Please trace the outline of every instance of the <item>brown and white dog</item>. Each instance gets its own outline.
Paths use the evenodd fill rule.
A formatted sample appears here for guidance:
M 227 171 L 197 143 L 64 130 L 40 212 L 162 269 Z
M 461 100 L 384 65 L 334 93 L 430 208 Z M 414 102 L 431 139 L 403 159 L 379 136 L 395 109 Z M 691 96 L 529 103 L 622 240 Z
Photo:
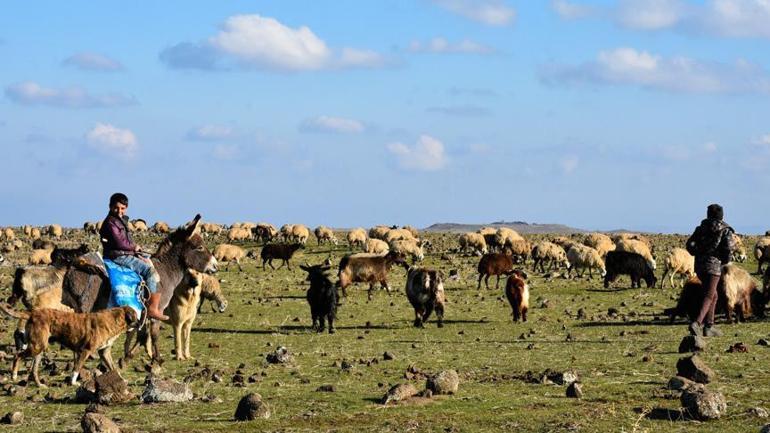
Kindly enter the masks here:
M 27 319 L 25 328 L 27 347 L 16 354 L 12 369 L 12 379 L 17 380 L 19 365 L 23 359 L 34 357 L 32 370 L 35 383 L 39 386 L 44 387 L 39 378 L 38 369 L 43 354 L 48 347 L 49 341 L 57 342 L 74 352 L 76 360 L 73 370 L 71 384 L 77 384 L 78 374 L 88 357 L 97 352 L 108 370 L 114 370 L 115 366 L 111 355 L 111 346 L 118 337 L 136 324 L 137 320 L 136 312 L 131 307 L 119 307 L 92 313 L 73 313 L 44 308 L 26 312 L 15 311 L 4 305 L 0 305 L 0 309 L 7 315 L 19 319 Z
M 191 329 L 196 317 L 199 303 L 200 303 L 202 286 L 206 275 L 193 269 L 187 269 L 182 280 L 175 289 L 174 294 L 165 312 L 169 317 L 169 323 L 173 326 L 174 330 L 175 348 L 177 360 L 185 360 L 191 358 L 190 351 L 190 341 Z

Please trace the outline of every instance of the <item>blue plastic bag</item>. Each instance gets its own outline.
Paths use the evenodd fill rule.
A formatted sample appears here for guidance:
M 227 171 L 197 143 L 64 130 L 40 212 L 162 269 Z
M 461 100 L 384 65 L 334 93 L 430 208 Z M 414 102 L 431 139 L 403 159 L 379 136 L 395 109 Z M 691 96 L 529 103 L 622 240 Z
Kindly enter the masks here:
M 138 317 L 140 317 L 144 307 L 141 301 L 140 294 L 140 286 L 142 282 L 142 278 L 137 273 L 130 269 L 119 265 L 108 259 L 103 260 L 109 276 L 111 287 L 111 293 L 108 308 L 117 307 L 128 306 L 132 308 L 136 311 Z

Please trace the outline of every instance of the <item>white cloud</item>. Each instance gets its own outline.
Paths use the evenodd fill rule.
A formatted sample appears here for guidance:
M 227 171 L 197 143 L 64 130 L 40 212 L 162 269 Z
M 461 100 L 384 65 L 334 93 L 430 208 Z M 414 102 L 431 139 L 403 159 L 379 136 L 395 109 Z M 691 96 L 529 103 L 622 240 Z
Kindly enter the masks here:
M 712 142 L 705 142 L 703 146 L 703 150 L 707 153 L 714 153 L 718 150 L 718 146 L 716 143 Z
M 110 72 L 122 70 L 123 66 L 120 62 L 109 57 L 101 54 L 89 52 L 81 52 L 72 55 L 62 62 L 63 65 L 75 67 L 84 70 Z
M 225 20 L 217 34 L 199 43 L 182 42 L 163 50 L 158 57 L 169 67 L 180 69 L 199 69 L 218 70 L 234 67 L 260 69 L 278 71 L 310 71 L 327 69 L 380 67 L 388 63 L 383 56 L 373 51 L 344 47 L 338 50 L 332 49 L 306 25 L 295 28 L 287 26 L 273 18 L 253 14 L 231 16 Z
M 539 72 L 541 80 L 548 84 L 571 84 L 575 83 L 596 84 L 632 85 L 649 89 L 673 92 L 698 93 L 721 93 L 770 94 L 770 73 L 759 66 L 740 60 L 732 65 L 713 62 L 705 62 L 682 56 L 664 57 L 631 48 L 620 48 L 612 50 L 599 52 L 596 60 L 576 66 L 569 66 L 554 64 L 543 66 Z
M 13 102 L 25 105 L 45 105 L 66 108 L 96 108 L 126 106 L 136 104 L 135 99 L 117 94 L 93 95 L 79 87 L 73 87 L 62 89 L 46 88 L 31 80 L 10 85 L 5 88 L 5 95 Z
M 564 0 L 552 0 L 552 9 L 564 19 L 574 19 L 584 17 L 603 16 L 626 28 L 649 31 L 673 29 L 691 33 L 703 33 L 721 37 L 750 38 L 770 38 L 770 0 L 708 0 L 699 2 L 682 0 L 622 0 L 617 4 L 603 7 L 599 6 L 592 7 L 580 5 Z
M 680 0 L 622 0 L 619 5 L 617 12 L 617 18 L 620 24 L 629 28 L 643 30 L 654 30 L 666 28 L 673 26 L 680 22 L 684 18 L 685 9 Z
M 136 154 L 138 150 L 138 143 L 136 137 L 132 131 L 128 129 L 121 129 L 109 124 L 97 123 L 95 127 L 86 133 L 86 140 L 89 146 L 103 153 L 128 159 L 133 158 Z
M 455 53 L 478 54 L 489 54 L 494 52 L 494 48 L 466 39 L 459 42 L 453 43 L 448 42 L 444 37 L 436 37 L 426 42 L 414 40 L 410 45 L 409 50 L 413 52 L 434 53 Z
M 770 151 L 770 133 L 756 138 L 752 141 L 752 144 L 756 146 L 767 150 Z
M 573 155 L 569 155 L 564 157 L 560 160 L 559 165 L 563 173 L 567 175 L 571 174 L 578 168 L 579 164 L 579 158 Z
M 427 135 L 421 135 L 416 144 L 411 147 L 399 142 L 391 143 L 386 148 L 397 158 L 398 164 L 403 170 L 426 171 L 436 171 L 442 169 L 447 163 L 447 157 L 446 157 L 443 143 L 435 138 Z
M 592 7 L 570 2 L 566 0 L 551 0 L 551 8 L 561 17 L 565 19 L 577 19 L 586 17 L 592 15 L 594 11 Z
M 232 127 L 220 125 L 204 125 L 190 130 L 186 135 L 186 139 L 193 141 L 202 141 L 206 142 L 227 140 L 233 138 L 235 134 Z
M 432 0 L 435 4 L 454 13 L 486 25 L 495 26 L 504 26 L 512 23 L 515 18 L 516 14 L 515 10 L 507 5 L 503 0 Z
M 360 133 L 365 130 L 365 126 L 362 122 L 355 120 L 346 118 L 329 116 L 322 115 L 314 118 L 305 120 L 300 126 L 300 131 L 307 132 L 342 133 L 340 134 Z

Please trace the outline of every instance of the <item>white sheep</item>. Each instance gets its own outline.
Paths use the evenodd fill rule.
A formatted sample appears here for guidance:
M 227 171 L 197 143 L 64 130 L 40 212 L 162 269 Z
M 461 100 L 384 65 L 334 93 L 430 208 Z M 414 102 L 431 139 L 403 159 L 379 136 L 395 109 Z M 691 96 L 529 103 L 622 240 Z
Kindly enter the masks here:
M 42 238 L 41 237 L 41 231 L 40 229 L 36 227 L 32 227 L 30 230 L 30 235 L 29 233 L 30 238 L 34 240 Z
M 383 240 L 389 243 L 398 240 L 411 240 L 415 239 L 413 235 L 409 230 L 403 229 L 390 229 L 385 235 Z
M 63 229 L 60 225 L 56 224 L 51 224 L 53 225 L 48 226 L 47 231 L 48 235 L 55 238 L 59 238 L 59 237 L 63 236 Z
M 390 227 L 381 225 L 373 227 L 369 230 L 368 235 L 369 238 L 379 239 L 384 240 L 386 235 L 391 229 Z
M 292 234 L 293 224 L 284 224 L 280 229 L 280 233 L 283 239 L 288 242 L 292 239 Z
M 616 247 L 615 244 L 610 237 L 602 233 L 589 233 L 583 241 L 584 245 L 591 247 L 598 251 L 600 255 L 604 258 L 609 251 L 614 251 Z
M 504 245 L 504 247 L 510 251 L 512 256 L 516 257 L 521 260 L 521 263 L 526 263 L 528 258 L 531 253 L 532 245 L 529 241 L 525 239 L 516 240 Z
M 22 228 L 22 232 L 23 232 L 25 236 L 31 236 L 32 228 L 32 226 L 28 225 L 24 225 Z
M 234 227 L 229 230 L 227 236 L 228 240 L 233 241 L 246 240 L 251 238 L 251 231 L 248 229 L 240 227 Z
M 765 302 L 764 299 L 755 306 L 752 301 L 756 298 L 764 298 L 759 289 L 759 284 L 747 271 L 732 263 L 722 266 L 722 273 L 721 277 L 726 299 L 726 318 L 730 324 L 733 320 L 733 313 L 736 312 L 740 321 L 744 321 L 746 317 L 755 313 L 758 315 L 763 315 L 763 311 L 753 311 L 754 306 L 758 309 L 764 309 Z
M 424 259 L 424 253 L 422 248 L 420 244 L 414 239 L 398 239 L 400 240 L 395 240 L 389 243 L 390 250 L 401 254 L 405 256 L 410 256 L 416 261 L 420 261 Z
M 158 234 L 166 234 L 170 233 L 170 228 L 168 224 L 162 221 L 158 221 L 154 223 L 153 227 L 153 231 Z
M 132 223 L 134 227 L 134 231 L 139 232 L 145 232 L 149 230 L 149 229 L 145 220 L 141 219 L 136 219 L 132 221 Z
M 420 238 L 418 229 L 409 225 L 406 225 L 401 228 L 408 231 L 413 235 L 411 236 L 416 239 Z
M 765 236 L 760 238 L 759 238 L 754 248 L 754 256 L 758 263 L 757 274 L 762 274 L 762 264 L 765 263 L 770 262 L 770 236 Z
M 308 228 L 304 225 L 300 224 L 297 224 L 292 226 L 291 234 L 291 238 L 296 242 L 301 243 L 299 244 L 305 245 L 310 236 L 310 232 Z
M 367 234 L 365 229 L 361 228 L 355 228 L 347 233 L 346 238 L 348 243 L 351 248 L 358 247 L 364 248 L 367 240 Z
M 3 234 L 6 240 L 11 241 L 13 241 L 15 238 L 15 233 L 12 228 L 6 228 L 5 230 L 4 228 Z
M 53 250 L 47 249 L 42 249 L 38 250 L 33 250 L 29 258 L 28 263 L 31 265 L 50 265 L 52 262 L 51 255 Z
M 495 235 L 495 242 L 499 247 L 503 247 L 507 244 L 510 244 L 515 241 L 520 241 L 525 239 L 521 235 L 514 230 L 506 227 L 501 227 L 496 230 Z
M 389 251 L 389 245 L 384 241 L 379 239 L 371 238 L 366 241 L 365 252 L 370 254 L 383 255 L 387 254 Z
M 488 235 L 496 235 L 497 231 L 497 229 L 493 227 L 483 227 L 479 229 L 478 229 L 476 233 L 483 235 L 481 236 Z
M 577 272 L 582 268 L 581 276 L 585 274 L 585 269 L 588 269 L 589 273 L 589 278 L 593 279 L 592 272 L 593 269 L 599 269 L 602 277 L 606 275 L 606 270 L 604 262 L 600 254 L 596 249 L 580 244 L 574 244 L 567 252 L 567 258 L 569 263 L 568 268 L 568 277 L 573 269 Z
M 569 262 L 566 253 L 562 247 L 554 243 L 547 241 L 542 241 L 535 244 L 532 250 L 533 268 L 536 271 L 539 265 L 542 272 L 545 272 L 545 268 L 544 263 L 549 262 L 549 268 L 554 268 L 560 266 L 569 267 Z
M 746 250 L 743 241 L 741 237 L 735 233 L 732 233 L 732 236 L 735 247 L 731 260 L 739 262 L 745 262 L 747 258 Z
M 665 287 L 666 276 L 670 274 L 670 282 L 672 287 L 674 287 L 674 277 L 678 274 L 684 276 L 684 278 L 681 282 L 681 286 L 683 287 L 686 281 L 695 276 L 694 263 L 694 258 L 685 248 L 674 248 L 664 259 L 664 273 L 661 279 L 661 288 Z
M 319 245 L 325 242 L 330 242 L 334 245 L 337 245 L 338 242 L 335 236 L 333 231 L 329 228 L 324 226 L 318 226 L 314 231 L 317 241 Z
M 227 262 L 226 270 L 229 270 L 229 264 L 234 261 L 237 264 L 240 271 L 243 271 L 240 262 L 246 255 L 246 251 L 243 249 L 237 246 L 229 244 L 218 244 L 213 251 L 214 258 L 219 262 Z
M 468 232 L 460 235 L 459 239 L 460 249 L 463 253 L 469 251 L 475 253 L 486 254 L 488 250 L 486 242 L 483 235 L 479 233 Z
M 205 222 L 200 224 L 201 230 L 201 232 L 209 234 L 220 234 L 224 230 L 222 226 L 219 224 L 209 222 Z
M 616 241 L 616 250 L 639 254 L 647 260 L 653 270 L 656 270 L 656 263 L 654 258 L 648 245 L 642 241 L 637 239 L 624 239 L 622 238 Z

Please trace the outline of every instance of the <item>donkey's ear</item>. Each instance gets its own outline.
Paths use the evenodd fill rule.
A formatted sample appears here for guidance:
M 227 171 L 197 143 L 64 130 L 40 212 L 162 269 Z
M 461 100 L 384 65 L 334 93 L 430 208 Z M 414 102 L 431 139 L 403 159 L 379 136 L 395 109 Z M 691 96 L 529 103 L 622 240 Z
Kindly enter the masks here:
M 188 224 L 187 231 L 187 236 L 188 238 L 196 234 L 200 234 L 200 226 L 199 224 L 201 219 L 201 215 L 197 214 L 192 221 Z

